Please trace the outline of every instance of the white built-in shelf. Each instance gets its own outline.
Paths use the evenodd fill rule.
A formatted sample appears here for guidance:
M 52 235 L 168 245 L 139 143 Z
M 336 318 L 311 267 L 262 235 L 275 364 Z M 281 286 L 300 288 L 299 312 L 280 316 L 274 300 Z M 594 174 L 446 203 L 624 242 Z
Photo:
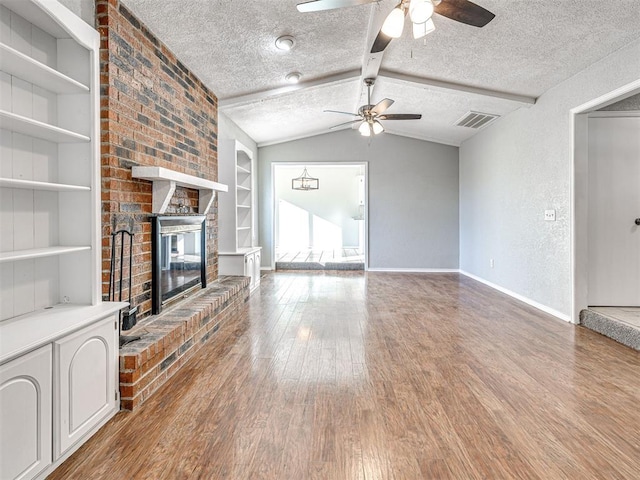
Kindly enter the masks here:
M 244 226 L 242 227 L 238 227 L 237 229 L 238 231 L 245 230 L 249 230 L 252 228 L 248 226 Z
M 239 205 L 241 204 L 237 205 L 237 208 L 248 209 L 249 209 L 252 207 L 248 205 Z
M 84 135 L 57 127 L 49 124 L 32 119 L 6 111 L 0 110 L 0 128 L 42 139 L 58 143 L 70 143 L 89 142 L 90 138 Z
M 58 191 L 62 192 L 69 191 L 89 191 L 92 189 L 87 186 L 70 185 L 36 181 L 4 178 L 0 178 L 0 187 L 14 188 L 35 190 Z
M 78 330 L 126 307 L 129 303 L 123 302 L 104 302 L 96 305 L 59 304 L 48 308 L 42 309 L 4 321 L 0 323 L 0 363 L 4 362 Z
M 229 186 L 202 178 L 161 167 L 145 166 L 134 166 L 132 169 L 132 177 L 153 182 L 153 190 L 152 205 L 153 213 L 165 213 L 176 186 L 181 186 L 199 190 L 199 214 L 206 214 L 214 200 L 214 195 L 215 191 L 227 192 Z
M 250 174 L 251 173 L 250 170 L 245 168 L 238 165 L 237 168 L 238 171 L 244 173 Z
M 40 62 L 39 62 L 7 45 L 0 43 L 0 70 L 39 86 L 47 90 L 57 93 L 63 94 L 84 93 L 89 92 L 89 88 L 77 81 Z
M 81 251 L 90 250 L 91 246 L 55 246 L 53 247 L 40 248 L 32 249 L 18 250 L 6 252 L 0 252 L 0 263 L 29 259 L 39 258 L 73 253 Z
M 251 189 L 247 187 L 245 187 L 241 185 L 237 185 L 237 190 L 251 191 Z

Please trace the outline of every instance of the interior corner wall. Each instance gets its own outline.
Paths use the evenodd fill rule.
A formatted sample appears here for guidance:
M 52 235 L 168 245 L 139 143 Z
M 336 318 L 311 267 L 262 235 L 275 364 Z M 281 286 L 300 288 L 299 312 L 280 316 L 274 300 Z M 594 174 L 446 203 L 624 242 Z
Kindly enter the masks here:
M 458 269 L 458 184 L 458 148 L 389 134 L 384 134 L 371 139 L 364 138 L 351 129 L 259 148 L 260 228 L 263 267 L 273 267 L 273 192 L 272 163 L 279 162 L 305 164 L 312 169 L 312 162 L 368 162 L 368 189 L 369 269 L 424 269 Z
M 463 143 L 460 149 L 460 269 L 544 306 L 565 318 L 571 314 L 572 294 L 571 226 L 573 146 L 570 110 L 626 85 L 640 78 L 640 39 L 603 59 L 544 93 L 533 106 L 515 111 Z M 556 222 L 544 221 L 545 209 L 556 209 Z M 494 259 L 494 268 L 490 267 L 490 259 Z

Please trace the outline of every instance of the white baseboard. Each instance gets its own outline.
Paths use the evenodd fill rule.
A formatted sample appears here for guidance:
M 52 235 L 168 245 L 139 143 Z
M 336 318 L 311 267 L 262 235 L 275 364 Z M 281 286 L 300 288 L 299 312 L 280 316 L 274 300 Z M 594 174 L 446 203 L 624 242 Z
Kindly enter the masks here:
M 556 310 L 505 288 L 463 270 L 459 270 L 459 273 L 473 279 L 499 291 L 531 306 L 567 322 L 571 322 L 570 316 L 562 313 Z
M 409 273 L 457 273 L 460 271 L 457 269 L 431 269 L 409 268 L 368 268 L 367 271 L 372 272 L 386 272 Z

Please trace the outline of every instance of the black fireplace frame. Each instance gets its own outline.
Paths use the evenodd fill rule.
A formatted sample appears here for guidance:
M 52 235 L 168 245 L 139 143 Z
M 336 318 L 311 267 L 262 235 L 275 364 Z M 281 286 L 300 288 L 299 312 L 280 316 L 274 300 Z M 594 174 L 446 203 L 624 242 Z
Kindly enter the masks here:
M 155 215 L 151 217 L 152 229 L 152 315 L 160 314 L 163 306 L 182 297 L 179 293 L 186 293 L 198 287 L 205 288 L 207 284 L 206 277 L 206 264 L 207 260 L 206 237 L 206 216 L 202 215 Z M 161 257 L 162 253 L 161 249 L 162 235 L 161 229 L 163 222 L 172 224 L 170 226 L 191 226 L 200 225 L 201 232 L 200 239 L 201 256 L 200 279 L 200 283 L 186 288 L 182 291 L 177 292 L 170 300 L 163 301 L 162 297 L 161 280 L 162 269 L 161 266 L 162 261 Z

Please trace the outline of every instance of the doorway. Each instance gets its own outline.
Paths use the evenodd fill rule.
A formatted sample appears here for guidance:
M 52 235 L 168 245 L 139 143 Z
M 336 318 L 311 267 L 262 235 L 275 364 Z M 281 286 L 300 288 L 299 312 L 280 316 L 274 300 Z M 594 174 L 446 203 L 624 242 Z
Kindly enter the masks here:
M 572 321 L 586 326 L 635 348 L 624 340 L 630 337 L 640 338 L 640 228 L 635 221 L 640 214 L 640 108 L 617 110 L 612 104 L 640 102 L 640 79 L 627 86 L 572 110 L 574 140 L 572 249 L 573 253 L 573 290 Z
M 324 162 L 304 164 L 281 163 L 273 165 L 274 211 L 274 254 L 276 270 L 364 270 L 366 266 L 367 238 L 367 211 L 366 200 L 367 172 L 366 163 L 335 163 Z M 317 180 L 317 189 L 296 189 L 293 180 L 301 176 L 306 169 L 307 176 Z

